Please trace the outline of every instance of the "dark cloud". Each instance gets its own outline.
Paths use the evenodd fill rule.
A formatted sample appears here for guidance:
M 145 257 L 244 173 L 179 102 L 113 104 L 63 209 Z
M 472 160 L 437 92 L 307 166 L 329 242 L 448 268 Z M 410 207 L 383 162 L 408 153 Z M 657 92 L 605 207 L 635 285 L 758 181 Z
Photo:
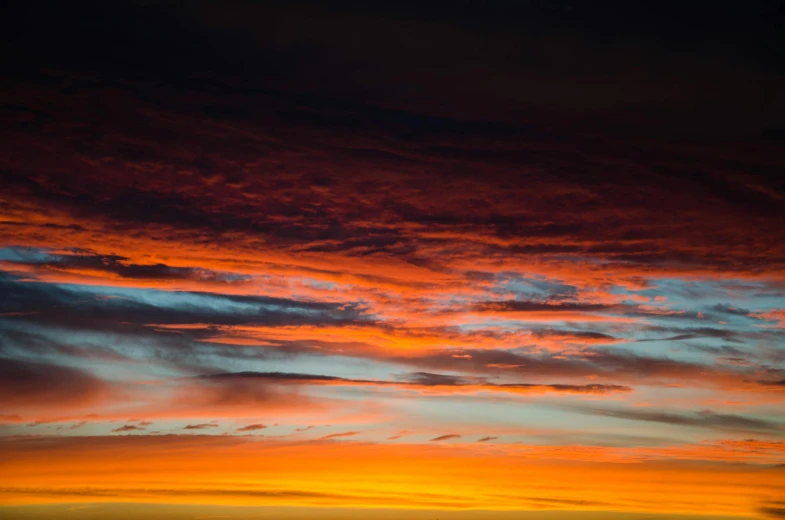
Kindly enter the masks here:
M 352 432 L 347 432 L 331 434 L 321 437 L 321 440 L 325 440 L 337 438 L 349 437 L 354 436 L 360 433 L 362 433 L 358 431 L 350 431 Z
M 785 518 L 785 501 L 768 501 L 764 505 L 757 510 L 766 518 L 770 518 L 774 519 Z
M 195 280 L 204 282 L 227 283 L 238 283 L 250 281 L 250 277 L 227 273 L 218 273 L 207 269 L 192 267 L 173 267 L 161 263 L 153 264 L 137 264 L 122 256 L 78 253 L 66 254 L 58 254 L 48 253 L 43 258 L 33 255 L 28 259 L 24 259 L 24 255 L 14 263 L 59 271 L 70 271 L 87 270 L 104 272 L 128 279 L 179 280 Z
M 442 435 L 431 439 L 431 442 L 446 441 L 444 440 L 456 439 L 461 437 L 461 435 L 455 434 L 445 434 L 447 435 Z
M 766 381 L 760 381 L 758 382 L 762 385 L 769 386 L 784 386 L 785 388 L 785 378 L 784 380 Z
M 482 311 L 509 312 L 541 312 L 545 311 L 552 312 L 596 312 L 609 311 L 620 308 L 617 306 L 613 306 L 601 304 L 581 303 L 555 303 L 509 300 L 511 301 L 487 302 L 478 303 L 475 310 Z
M 583 341 L 589 341 L 601 343 L 606 341 L 610 343 L 618 339 L 613 336 L 605 333 L 593 331 L 559 330 L 560 329 L 541 329 L 532 331 L 535 337 L 549 338 L 547 337 L 564 338 L 571 339 L 578 342 Z
M 661 312 L 657 309 L 649 308 L 645 306 L 616 303 L 610 304 L 564 301 L 560 298 L 553 298 L 549 295 L 548 301 L 524 300 L 490 301 L 477 303 L 473 308 L 475 312 L 503 313 L 536 314 L 552 314 L 558 316 L 559 312 L 565 315 L 563 319 L 569 321 L 571 314 L 586 314 L 590 315 L 601 314 L 614 315 L 630 317 L 652 317 L 662 320 L 685 320 L 690 321 L 706 318 L 695 311 Z M 583 336 L 587 339 L 593 339 L 590 332 Z
M 135 298 L 146 296 L 138 290 L 102 292 L 92 293 L 88 287 L 77 290 L 46 283 L 23 281 L 0 271 L 0 288 L 6 297 L 0 303 L 0 312 L 32 313 L 18 318 L 44 324 L 77 328 L 96 329 L 129 330 L 127 325 L 202 323 L 217 325 L 252 324 L 292 325 L 297 324 L 348 323 L 361 318 L 361 311 L 352 305 L 300 301 L 271 297 L 191 292 L 157 292 L 157 303 L 152 303 L 149 298 Z
M 87 405 L 108 397 L 111 392 L 111 385 L 89 373 L 79 369 L 47 363 L 5 358 L 0 358 L 0 399 L 7 409 L 25 407 L 47 407 Z
M 219 426 L 218 424 L 210 423 L 201 423 L 197 424 L 189 424 L 182 429 L 187 430 L 200 430 L 212 428 L 215 428 Z
M 289 382 L 318 382 L 345 381 L 368 382 L 371 380 L 354 380 L 333 376 L 292 373 L 276 372 L 258 372 L 247 371 L 243 372 L 232 372 L 209 374 L 198 376 L 199 379 L 214 381 L 229 380 L 262 380 L 279 381 L 284 383 Z
M 751 311 L 747 309 L 735 307 L 731 305 L 725 304 L 718 304 L 711 307 L 711 311 L 719 313 L 733 316 L 750 317 Z
M 318 409 L 320 399 L 316 396 L 308 396 L 297 391 L 299 384 L 307 384 L 307 381 L 289 381 L 279 378 L 269 379 L 245 374 L 240 376 L 219 377 L 199 377 L 179 380 L 184 391 L 180 394 L 179 401 L 183 406 L 195 409 L 204 408 L 220 410 L 235 410 L 242 413 L 252 409 L 263 411 L 277 411 L 295 409 Z
M 623 142 L 521 130 L 505 136 L 496 126 L 424 117 L 362 104 L 348 104 L 272 91 L 214 87 L 209 93 L 181 93 L 134 82 L 111 82 L 111 88 L 74 78 L 74 91 L 51 93 L 59 102 L 40 107 L 40 97 L 28 99 L 20 89 L 13 103 L 52 121 L 79 116 L 79 129 L 59 132 L 30 116 L 21 117 L 7 145 L 19 150 L 4 167 L 4 202 L 11 208 L 48 207 L 75 218 L 86 232 L 127 235 L 167 233 L 183 242 L 218 244 L 242 249 L 261 240 L 271 246 L 328 254 L 387 255 L 440 269 L 454 255 L 454 242 L 471 243 L 480 257 L 548 255 L 593 257 L 644 276 L 648 269 L 717 270 L 759 272 L 783 265 L 782 234 L 776 224 L 783 216 L 779 168 L 743 154 L 724 159 L 710 150 L 628 146 Z M 49 267 L 82 262 L 126 279 L 193 278 L 235 283 L 235 278 L 205 268 L 138 263 L 113 253 L 79 253 L 59 256 Z M 208 108 L 213 105 L 248 114 L 241 127 L 230 133 Z M 72 150 L 57 157 L 69 168 L 32 161 L 50 148 Z M 7 223 L 13 235 L 42 232 L 37 223 Z M 107 98 L 97 105 L 114 107 L 111 118 L 101 111 L 84 110 L 86 99 Z M 334 171 L 384 171 L 339 178 Z M 62 170 L 78 170 L 83 183 L 74 183 Z M 411 141 L 425 127 L 429 137 Z M 461 172 L 452 183 L 444 172 Z M 433 255 L 438 245 L 452 254 Z M 122 180 L 133 176 L 133 186 Z
M 352 379 L 333 376 L 272 372 L 235 372 L 202 375 L 195 379 L 221 384 L 228 383 L 233 385 L 240 384 L 245 386 L 257 380 L 260 384 L 260 391 L 275 385 L 285 384 L 365 386 L 374 386 L 396 388 L 426 390 L 436 388 L 452 388 L 458 390 L 464 388 L 477 391 L 487 391 L 530 392 L 546 391 L 570 393 L 585 393 L 589 394 L 600 393 L 629 392 L 632 388 L 621 385 L 593 384 L 575 385 L 571 384 L 509 383 L 496 383 L 480 377 L 463 377 L 423 372 L 404 374 L 398 381 L 386 380 Z
M 477 443 L 487 442 L 493 440 L 498 439 L 498 437 L 489 436 L 478 439 Z
M 692 344 L 685 344 L 682 348 L 693 351 L 706 353 L 715 355 L 734 356 L 750 356 L 750 353 L 738 347 L 726 345 L 716 346 Z
M 0 301 L 0 352 L 14 350 L 32 352 L 45 356 L 63 356 L 117 362 L 130 362 L 140 355 L 154 358 L 188 371 L 209 369 L 210 365 L 198 367 L 217 354 L 223 357 L 253 360 L 290 357 L 302 352 L 313 352 L 309 345 L 283 344 L 274 349 L 238 345 L 229 347 L 209 342 L 211 338 L 220 334 L 220 327 L 235 325 L 257 325 L 278 326 L 331 323 L 339 326 L 364 321 L 363 312 L 354 305 L 299 301 L 275 298 L 191 292 L 142 291 L 138 290 L 102 292 L 93 292 L 90 287 L 73 288 L 38 282 L 27 282 L 0 272 L 0 290 L 5 296 Z M 205 325 L 176 333 L 156 325 L 190 323 Z M 118 341 L 107 343 L 98 337 L 106 333 L 118 336 Z M 62 329 L 79 331 L 82 335 L 77 342 L 73 335 L 57 333 Z M 122 344 L 131 339 L 139 346 L 134 349 L 121 348 Z M 15 316 L 1 316 L 5 311 L 14 312 Z
M 265 424 L 250 424 L 246 426 L 237 429 L 236 431 L 242 432 L 251 431 L 256 431 L 268 428 Z
M 112 430 L 112 432 L 123 433 L 121 432 L 138 431 L 143 431 L 146 429 L 143 427 L 135 425 L 128 424 L 121 427 Z
M 655 422 L 674 425 L 698 427 L 734 431 L 763 432 L 772 434 L 785 433 L 785 424 L 770 420 L 731 414 L 717 413 L 711 410 L 703 410 L 690 413 L 677 413 L 635 410 L 618 410 L 602 408 L 577 409 L 582 412 L 623 419 L 638 421 Z
M 660 384 L 664 382 L 693 380 L 727 382 L 734 380 L 740 383 L 752 375 L 745 367 L 719 368 L 712 365 L 677 359 L 639 355 L 625 350 L 605 347 L 603 349 L 572 353 L 568 355 L 553 355 L 549 353 L 535 353 L 525 349 L 492 350 L 466 349 L 461 352 L 461 358 L 455 358 L 452 351 L 439 351 L 425 356 L 392 358 L 397 362 L 428 369 L 451 370 L 462 372 L 470 371 L 476 374 L 500 374 L 534 378 L 551 377 L 576 377 L 597 376 L 621 382 L 633 382 L 645 378 L 651 384 Z
M 702 338 L 717 338 L 732 342 L 744 342 L 739 336 L 739 331 L 727 329 L 720 329 L 708 327 L 672 328 L 660 327 L 649 327 L 647 330 L 651 332 L 670 333 L 677 332 L 674 334 L 660 338 L 639 339 L 638 342 L 659 341 L 683 341 Z
M 419 385 L 428 386 L 440 385 L 449 386 L 456 386 L 460 385 L 471 384 L 472 380 L 468 378 L 463 377 L 425 372 L 413 372 L 402 377 L 406 380 Z

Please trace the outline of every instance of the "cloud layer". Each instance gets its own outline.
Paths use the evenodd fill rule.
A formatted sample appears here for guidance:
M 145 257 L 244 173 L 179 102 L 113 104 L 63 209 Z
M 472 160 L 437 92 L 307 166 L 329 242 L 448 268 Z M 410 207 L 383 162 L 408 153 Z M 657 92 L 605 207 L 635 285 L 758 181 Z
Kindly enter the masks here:
M 770 43 L 780 41 L 759 18 L 772 9 L 680 6 L 675 18 L 661 1 L 642 19 L 627 6 L 584 8 L 569 2 L 501 2 L 497 13 L 464 1 L 432 11 L 421 2 L 323 6 L 294 2 L 237 3 L 221 14 L 208 2 L 194 2 L 177 14 L 167 5 L 17 6 L 9 37 L 11 86 L 3 85 L 3 135 L 0 146 L 0 442 L 8 448 L 0 483 L 4 503 L 114 502 L 490 510 L 577 510 L 782 516 L 781 466 L 785 448 L 785 189 L 777 118 L 785 106 L 769 93 L 785 91 Z M 675 25 L 665 38 L 645 20 L 666 20 Z M 720 51 L 695 43 L 705 39 L 728 43 Z

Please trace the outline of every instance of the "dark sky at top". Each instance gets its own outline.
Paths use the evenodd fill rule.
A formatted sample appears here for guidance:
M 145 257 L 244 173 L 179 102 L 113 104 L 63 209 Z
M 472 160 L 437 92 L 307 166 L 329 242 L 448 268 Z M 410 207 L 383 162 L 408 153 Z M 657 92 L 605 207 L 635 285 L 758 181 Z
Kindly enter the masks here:
M 5 67 L 11 81 L 28 80 L 43 72 L 61 74 L 74 80 L 111 81 L 143 80 L 182 89 L 267 89 L 314 95 L 319 103 L 345 101 L 452 119 L 497 122 L 682 139 L 782 139 L 785 117 L 785 11 L 780 1 L 621 2 L 604 0 L 596 2 L 520 0 L 431 2 L 427 1 L 248 1 L 216 2 L 41 2 L 16 2 L 4 18 Z

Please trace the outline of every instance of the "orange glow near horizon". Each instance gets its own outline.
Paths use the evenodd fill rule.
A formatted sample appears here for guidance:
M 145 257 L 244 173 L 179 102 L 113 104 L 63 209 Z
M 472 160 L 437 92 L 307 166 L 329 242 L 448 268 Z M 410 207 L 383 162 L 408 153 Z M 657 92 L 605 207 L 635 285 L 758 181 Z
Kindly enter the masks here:
M 553 459 L 549 454 L 468 445 L 432 446 L 404 444 L 392 445 L 340 441 L 310 442 L 288 442 L 239 437 L 183 436 L 133 437 L 101 439 L 77 438 L 55 440 L 23 439 L 5 442 L 7 450 L 0 485 L 5 504 L 41 504 L 55 502 L 107 502 L 128 501 L 144 503 L 361 508 L 443 509 L 450 510 L 507 510 L 620 511 L 744 516 L 759 501 L 785 491 L 782 469 L 691 461 L 637 460 L 607 462 L 599 452 L 584 460 Z

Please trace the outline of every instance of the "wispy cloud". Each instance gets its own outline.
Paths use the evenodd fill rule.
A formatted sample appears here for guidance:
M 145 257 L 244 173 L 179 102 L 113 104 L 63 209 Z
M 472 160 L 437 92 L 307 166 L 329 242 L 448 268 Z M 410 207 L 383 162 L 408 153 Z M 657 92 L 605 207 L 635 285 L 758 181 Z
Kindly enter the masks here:
M 321 437 L 321 440 L 333 439 L 338 438 L 351 437 L 359 434 L 362 432 L 356 431 L 352 431 L 350 432 L 346 432 L 331 434 Z
M 456 439 L 461 437 L 461 435 L 455 434 L 446 434 L 444 435 L 438 436 L 434 438 L 430 439 L 432 443 L 433 442 L 443 441 L 447 440 Z
M 140 426 L 129 424 L 128 424 L 121 427 L 111 430 L 114 432 L 123 433 L 121 432 L 138 431 L 144 431 L 145 429 L 146 428 Z
M 201 423 L 199 424 L 191 424 L 187 425 L 182 429 L 187 430 L 203 430 L 213 428 L 215 428 L 219 426 L 218 424 L 210 423 Z
M 239 428 L 235 431 L 241 432 L 254 431 L 262 430 L 267 428 L 267 426 L 263 424 L 249 424 L 249 425 Z

